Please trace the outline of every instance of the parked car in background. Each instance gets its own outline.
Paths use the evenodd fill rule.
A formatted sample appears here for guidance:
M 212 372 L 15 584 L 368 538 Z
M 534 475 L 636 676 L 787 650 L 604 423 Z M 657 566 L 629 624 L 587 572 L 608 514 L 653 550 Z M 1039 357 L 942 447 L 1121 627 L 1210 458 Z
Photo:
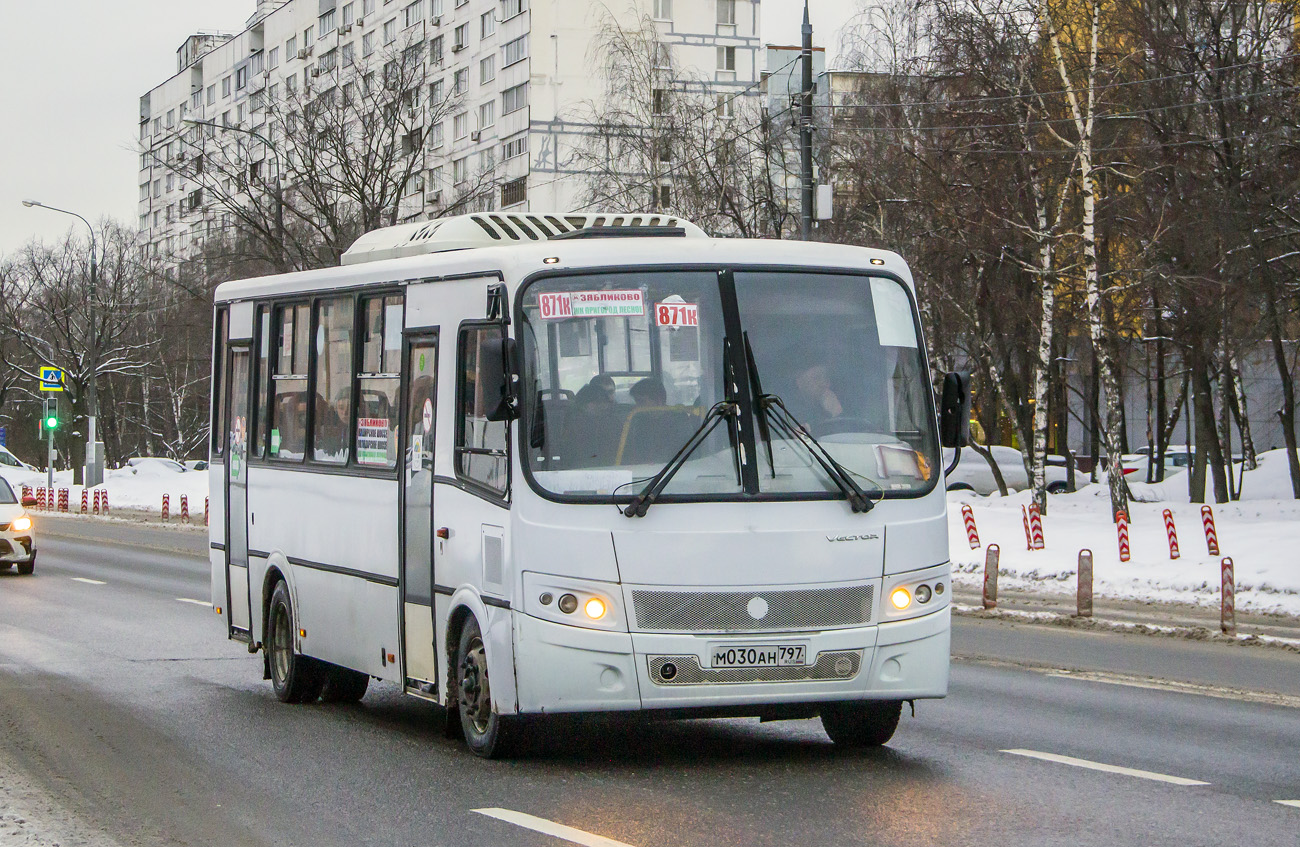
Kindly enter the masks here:
M 186 471 L 186 466 L 172 459 L 161 457 L 137 457 L 128 460 L 126 466 L 136 472 L 143 469 L 148 470 L 163 470 L 181 473 Z
M 197 460 L 187 460 L 183 463 L 187 469 L 191 471 L 200 471 L 208 469 L 208 461 L 203 459 L 199 459 Z
M 1154 481 L 1154 476 L 1149 476 L 1155 458 L 1151 454 L 1151 448 L 1143 447 L 1133 454 L 1128 454 L 1122 457 L 1122 466 L 1125 476 L 1131 481 L 1143 482 Z M 1164 475 L 1166 479 L 1191 467 L 1195 452 L 1185 445 L 1168 445 L 1164 457 Z
M 6 570 L 16 563 L 20 574 L 27 575 L 33 573 L 37 554 L 35 533 L 32 519 L 25 509 L 36 503 L 33 497 L 21 503 L 15 491 L 4 478 L 0 478 L 0 570 Z
M 34 472 L 39 470 L 35 467 L 22 461 L 4 447 L 0 445 L 0 469 L 9 468 Z
M 946 481 L 948 490 L 971 490 L 982 495 L 994 494 L 999 490 L 993 473 L 986 459 L 972 448 L 966 446 L 962 451 L 960 463 Z M 1014 448 L 999 446 L 988 447 L 1009 490 L 1026 490 L 1029 485 L 1023 454 Z M 1049 456 L 1046 471 L 1048 493 L 1062 493 L 1069 490 L 1068 471 L 1063 457 Z M 952 462 L 953 451 L 947 448 L 944 452 L 945 469 Z

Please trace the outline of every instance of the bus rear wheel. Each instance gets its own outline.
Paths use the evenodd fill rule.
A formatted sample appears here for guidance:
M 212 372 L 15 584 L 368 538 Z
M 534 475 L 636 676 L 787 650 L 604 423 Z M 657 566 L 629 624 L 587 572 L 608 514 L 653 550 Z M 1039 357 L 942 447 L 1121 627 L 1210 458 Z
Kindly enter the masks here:
M 459 718 L 466 743 L 476 755 L 490 759 L 510 756 L 519 750 L 520 723 L 517 716 L 500 715 L 494 707 L 491 695 L 485 644 L 478 621 L 472 616 L 466 620 L 461 632 L 455 666 Z
M 287 703 L 312 703 L 320 696 L 325 681 L 323 673 L 315 660 L 297 653 L 294 648 L 295 620 L 287 584 L 282 579 L 274 587 L 269 604 L 267 649 L 273 687 L 278 700 Z
M 856 701 L 828 704 L 821 709 L 821 719 L 825 732 L 837 746 L 849 748 L 865 748 L 882 746 L 891 739 L 898 725 L 902 707 L 902 701 Z

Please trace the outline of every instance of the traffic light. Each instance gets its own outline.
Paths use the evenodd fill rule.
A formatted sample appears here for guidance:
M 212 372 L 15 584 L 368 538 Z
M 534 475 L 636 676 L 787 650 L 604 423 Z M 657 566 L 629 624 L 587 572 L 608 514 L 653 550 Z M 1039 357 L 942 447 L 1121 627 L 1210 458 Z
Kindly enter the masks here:
M 42 429 L 52 432 L 59 430 L 61 424 L 57 399 L 51 399 L 47 398 L 44 402 L 44 406 L 42 418 Z

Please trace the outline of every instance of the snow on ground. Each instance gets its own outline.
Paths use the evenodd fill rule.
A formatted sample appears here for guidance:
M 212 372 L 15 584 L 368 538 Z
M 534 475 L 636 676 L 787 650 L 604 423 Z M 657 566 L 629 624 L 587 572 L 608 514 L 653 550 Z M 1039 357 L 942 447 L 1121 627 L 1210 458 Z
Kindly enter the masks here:
M 1262 453 L 1258 470 L 1245 472 L 1242 501 L 1212 505 L 1221 556 L 1209 556 L 1198 504 L 1189 503 L 1185 472 L 1156 485 L 1133 483 L 1135 499 L 1130 508 L 1131 561 L 1120 563 L 1116 529 L 1109 516 L 1110 498 L 1105 483 L 1089 485 L 1072 494 L 1049 495 L 1048 514 L 1043 517 L 1045 550 L 1027 551 L 1021 508 L 1032 500 L 1029 492 L 983 497 L 967 492 L 949 493 L 950 550 L 956 582 L 973 587 L 981 585 L 987 545 L 997 543 L 1000 549 L 1000 585 L 1011 588 L 1068 593 L 1075 591 L 1078 551 L 1090 548 L 1094 557 L 1094 591 L 1097 596 L 1159 602 L 1180 602 L 1217 608 L 1220 601 L 1220 557 L 1232 557 L 1236 576 L 1236 605 L 1239 610 L 1300 615 L 1300 501 L 1293 500 L 1284 450 Z M 982 546 L 974 551 L 969 547 L 960 505 L 971 505 Z M 1166 507 L 1175 518 L 1181 557 L 1171 561 L 1163 517 Z
M 145 465 L 138 468 L 109 469 L 105 473 L 105 482 L 100 488 L 108 491 L 110 509 L 137 509 L 160 513 L 163 493 L 169 494 L 171 515 L 179 515 L 181 494 L 187 496 L 191 515 L 202 516 L 204 499 L 209 494 L 207 470 L 178 472 L 156 465 Z M 46 486 L 46 474 L 16 471 L 6 468 L 2 475 L 18 493 L 21 485 L 27 485 L 34 489 Z M 79 512 L 82 487 L 72 485 L 73 475 L 70 470 L 55 473 L 55 489 L 67 488 L 69 492 L 69 511 Z

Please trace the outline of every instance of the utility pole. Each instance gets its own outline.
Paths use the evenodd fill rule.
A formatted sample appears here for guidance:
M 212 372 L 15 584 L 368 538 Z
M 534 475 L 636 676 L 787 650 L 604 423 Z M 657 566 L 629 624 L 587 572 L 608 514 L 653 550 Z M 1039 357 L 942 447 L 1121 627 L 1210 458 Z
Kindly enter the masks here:
M 805 1 L 802 29 L 802 71 L 801 94 L 800 135 L 801 162 L 801 240 L 811 240 L 814 210 L 813 137 L 813 53 L 812 28 L 809 15 L 808 0 Z

